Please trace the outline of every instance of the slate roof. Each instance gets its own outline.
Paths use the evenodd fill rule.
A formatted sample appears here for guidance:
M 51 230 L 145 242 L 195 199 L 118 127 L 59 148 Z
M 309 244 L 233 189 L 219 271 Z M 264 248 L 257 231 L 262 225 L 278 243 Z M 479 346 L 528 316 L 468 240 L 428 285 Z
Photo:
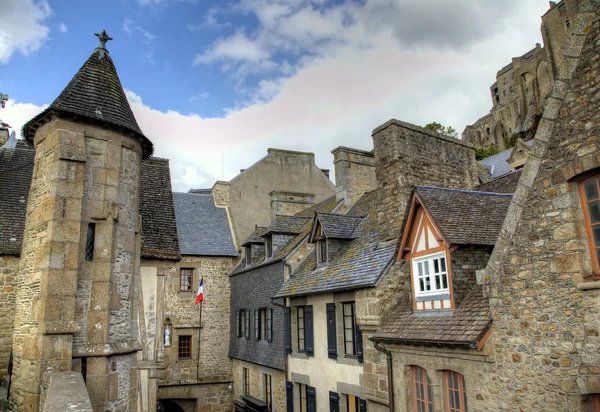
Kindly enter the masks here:
M 364 216 L 355 216 L 327 213 L 318 213 L 317 211 L 316 216 L 326 237 L 333 239 L 353 239 L 357 237 L 356 230 Z
M 521 173 L 521 170 L 513 172 L 474 187 L 470 190 L 478 191 L 498 193 L 514 193 L 516 189 Z
M 269 264 L 279 261 L 287 256 L 293 250 L 310 234 L 313 218 L 316 212 L 330 212 L 336 209 L 342 200 L 337 200 L 335 194 L 325 200 L 306 209 L 293 216 L 303 218 L 305 223 L 299 233 L 285 244 L 276 250 L 272 258 L 267 261 L 264 260 L 264 248 L 258 253 L 252 255 L 252 265 L 245 266 L 243 258 L 240 262 L 237 267 L 231 271 L 231 275 L 235 275 L 244 272 Z M 264 239 L 262 236 L 267 233 L 269 228 L 263 227 L 257 227 L 248 239 L 242 246 L 253 243 L 264 244 Z M 280 225 L 275 221 L 285 216 L 277 216 L 273 224 Z
M 450 244 L 477 245 L 494 245 L 502 227 L 509 206 L 512 199 L 512 194 L 504 194 L 483 192 L 441 188 L 429 186 L 416 186 L 415 191 L 419 200 L 432 217 L 446 240 Z
M 305 225 L 311 218 L 307 216 L 276 216 L 276 217 L 268 228 L 264 235 L 272 233 L 283 234 L 292 234 L 296 235 L 302 232 L 302 230 Z
M 441 310 L 413 311 L 410 294 L 407 294 L 387 316 L 382 325 L 373 336 L 371 340 L 394 343 L 415 344 L 421 345 L 464 346 L 475 348 L 491 324 L 491 318 L 488 300 L 484 295 L 480 285 L 476 285 L 465 298 L 459 307 L 453 310 Z
M 150 157 L 154 150 L 152 142 L 144 135 L 138 125 L 127 99 L 116 70 L 108 51 L 98 46 L 70 82 L 50 106 L 25 124 L 22 130 L 23 137 L 31 144 L 36 130 L 42 123 L 44 119 L 53 114 L 66 117 L 74 120 L 78 119 L 84 122 L 89 122 L 101 125 L 108 124 L 124 130 L 141 142 L 144 159 Z
M 24 230 L 27 201 L 32 177 L 35 151 L 21 142 L 17 142 L 17 146 L 11 149 L 5 148 L 0 149 L 0 216 L 2 220 L 0 227 L 0 255 L 20 255 L 21 251 Z
M 171 260 L 180 260 L 180 255 L 176 222 L 171 186 L 169 162 L 167 159 L 155 158 L 150 158 L 142 162 L 141 175 L 140 202 L 140 213 L 142 217 L 141 252 L 141 258 L 153 258 Z
M 242 245 L 242 246 L 246 246 L 254 243 L 255 244 L 263 244 L 265 241 L 263 237 L 266 233 L 269 227 L 257 226 L 256 225 L 255 229 L 248 238 Z
M 315 252 L 313 249 L 291 278 L 286 281 L 275 297 L 297 296 L 343 290 L 355 289 L 374 286 L 380 277 L 393 261 L 396 243 L 380 244 L 376 210 L 377 199 L 376 190 L 362 196 L 359 200 L 348 212 L 346 216 L 358 217 L 362 216 L 360 225 L 357 227 L 356 238 L 347 242 L 340 251 L 326 266 L 317 268 Z
M 173 198 L 180 251 L 182 255 L 209 256 L 239 256 L 233 240 L 226 210 L 215 206 L 212 193 L 173 193 Z
M 494 179 L 503 176 L 512 172 L 510 166 L 507 162 L 512 152 L 513 148 L 508 149 L 487 158 L 480 160 L 479 163 L 491 170 L 490 171 L 491 178 Z M 533 145 L 533 140 L 530 140 L 523 142 L 529 146 Z

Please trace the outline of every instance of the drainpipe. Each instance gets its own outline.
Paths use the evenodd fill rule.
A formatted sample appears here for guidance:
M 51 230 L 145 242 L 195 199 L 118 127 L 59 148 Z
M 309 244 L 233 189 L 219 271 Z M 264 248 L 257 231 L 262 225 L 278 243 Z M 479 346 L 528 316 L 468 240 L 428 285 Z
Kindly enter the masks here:
M 387 362 L 388 378 L 388 399 L 390 410 L 390 412 L 394 412 L 395 410 L 394 400 L 393 385 L 393 373 L 392 356 L 391 352 L 384 347 L 383 343 L 377 342 L 374 346 L 376 350 L 386 355 Z

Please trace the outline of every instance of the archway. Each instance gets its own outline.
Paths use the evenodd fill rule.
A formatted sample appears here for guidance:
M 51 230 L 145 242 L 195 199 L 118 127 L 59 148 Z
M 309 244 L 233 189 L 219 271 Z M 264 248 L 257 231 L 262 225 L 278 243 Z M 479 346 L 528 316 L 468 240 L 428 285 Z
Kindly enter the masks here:
M 193 400 L 182 400 L 165 399 L 157 401 L 157 412 L 194 412 L 194 404 Z

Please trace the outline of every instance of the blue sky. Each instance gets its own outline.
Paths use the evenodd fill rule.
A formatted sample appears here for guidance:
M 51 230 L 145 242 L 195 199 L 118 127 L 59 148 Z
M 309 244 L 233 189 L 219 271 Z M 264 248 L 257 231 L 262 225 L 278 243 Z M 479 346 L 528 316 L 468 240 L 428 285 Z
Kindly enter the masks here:
M 0 92 L 11 94 L 11 101 L 0 117 L 17 129 L 56 97 L 98 44 L 93 34 L 104 29 L 115 39 L 107 44 L 141 129 L 155 144 L 157 156 L 170 158 L 174 189 L 182 191 L 194 187 L 211 187 L 216 179 L 228 179 L 266 154 L 267 147 L 315 152 L 318 166 L 333 169 L 331 150 L 340 145 L 372 149 L 371 130 L 392 117 L 422 125 L 434 120 L 455 127 L 459 132 L 490 110 L 489 87 L 494 81 L 496 71 L 540 42 L 540 17 L 549 7 L 546 0 L 455 0 L 235 0 L 227 1 L 189 0 L 106 0 L 101 2 L 66 0 L 0 0 L 4 20 L 0 26 Z

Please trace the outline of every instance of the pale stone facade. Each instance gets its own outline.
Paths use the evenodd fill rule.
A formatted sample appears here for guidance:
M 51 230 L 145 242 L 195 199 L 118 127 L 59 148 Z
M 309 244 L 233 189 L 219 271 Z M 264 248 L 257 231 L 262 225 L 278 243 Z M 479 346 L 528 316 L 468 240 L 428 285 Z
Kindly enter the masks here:
M 0 306 L 0 379 L 7 375 L 8 368 L 8 364 L 12 343 L 16 297 L 16 292 L 19 269 L 19 257 L 15 256 L 0 256 L 0 302 L 3 302 Z
M 245 383 L 244 380 L 244 368 L 248 369 L 249 383 L 249 394 L 255 398 L 264 400 L 266 395 L 264 375 L 270 375 L 272 384 L 272 395 L 273 405 L 272 412 L 283 412 L 287 411 L 286 406 L 285 375 L 283 371 L 236 359 L 232 359 L 234 372 L 233 377 L 233 395 L 235 399 L 240 399 L 244 394 Z

